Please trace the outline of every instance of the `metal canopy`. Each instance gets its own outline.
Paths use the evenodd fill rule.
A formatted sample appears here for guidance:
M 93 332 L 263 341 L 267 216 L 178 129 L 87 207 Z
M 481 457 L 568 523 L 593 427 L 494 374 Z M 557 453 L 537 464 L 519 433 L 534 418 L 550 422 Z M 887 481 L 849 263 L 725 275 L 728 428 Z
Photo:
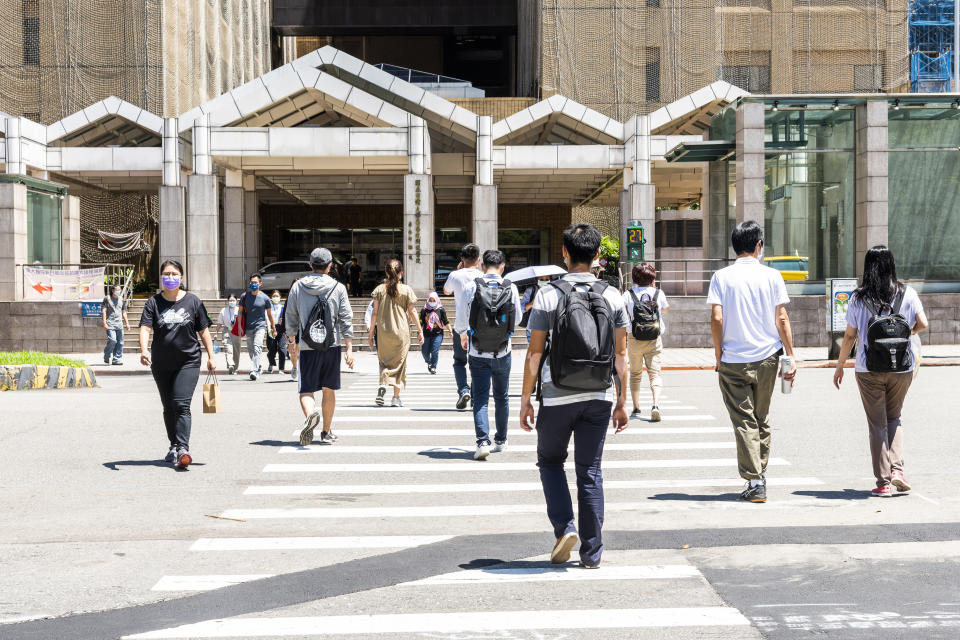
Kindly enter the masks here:
M 665 154 L 665 159 L 669 162 L 711 162 L 725 159 L 735 152 L 735 141 L 701 141 L 697 142 L 688 142 L 680 143 Z

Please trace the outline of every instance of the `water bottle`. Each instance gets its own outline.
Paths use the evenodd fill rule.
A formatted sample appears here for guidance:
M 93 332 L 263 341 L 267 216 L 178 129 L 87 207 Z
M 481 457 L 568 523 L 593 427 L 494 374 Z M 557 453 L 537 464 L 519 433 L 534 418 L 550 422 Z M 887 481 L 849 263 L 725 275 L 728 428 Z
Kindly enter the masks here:
M 786 355 L 782 355 L 779 360 L 781 379 L 781 390 L 783 394 L 789 394 L 792 390 L 792 381 L 787 380 L 781 376 L 783 376 L 791 371 L 793 367 L 793 358 Z

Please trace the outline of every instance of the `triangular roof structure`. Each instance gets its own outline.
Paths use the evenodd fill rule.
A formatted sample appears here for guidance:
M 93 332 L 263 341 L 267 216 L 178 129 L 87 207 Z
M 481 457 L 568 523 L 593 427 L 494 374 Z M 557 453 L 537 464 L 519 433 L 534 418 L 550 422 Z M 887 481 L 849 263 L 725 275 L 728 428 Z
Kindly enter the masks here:
M 495 123 L 492 129 L 493 142 L 497 145 L 530 145 L 559 143 L 572 144 L 622 144 L 624 140 L 624 124 L 572 100 L 559 95 L 554 95 Z
M 114 96 L 110 96 L 54 123 L 47 127 L 47 144 L 56 144 L 60 146 L 85 146 L 89 147 L 113 145 L 128 146 L 160 146 L 162 139 L 162 118 L 148 111 Z
M 709 129 L 711 117 L 741 96 L 751 95 L 746 91 L 725 81 L 717 81 L 649 114 L 650 132 L 655 135 L 698 135 Z

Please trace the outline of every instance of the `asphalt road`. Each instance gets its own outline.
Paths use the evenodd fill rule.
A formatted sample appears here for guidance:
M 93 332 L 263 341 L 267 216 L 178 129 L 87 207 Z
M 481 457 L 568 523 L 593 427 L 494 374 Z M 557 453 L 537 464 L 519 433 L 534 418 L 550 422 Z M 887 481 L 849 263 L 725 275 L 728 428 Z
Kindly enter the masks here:
M 552 542 L 534 463 L 535 436 L 522 434 L 513 421 L 508 450 L 483 463 L 473 461 L 471 414 L 457 412 L 448 351 L 435 378 L 412 353 L 404 409 L 374 408 L 375 361 L 361 358 L 358 373 L 345 375 L 334 430 L 341 435 L 337 445 L 298 448 L 294 434 L 301 422 L 293 383 L 283 376 L 266 376 L 258 383 L 235 376 L 222 381 L 225 412 L 205 416 L 196 397 L 191 469 L 180 473 L 161 461 L 167 449 L 156 392 L 150 376 L 105 376 L 97 390 L 11 392 L 0 396 L 0 445 L 6 454 L 0 480 L 0 638 L 384 637 L 435 638 L 960 638 L 960 512 L 956 402 L 960 367 L 924 368 L 908 396 L 905 414 L 907 472 L 915 491 L 890 499 L 867 497 L 873 485 L 865 421 L 851 371 L 841 392 L 832 389 L 830 370 L 804 370 L 792 395 L 774 397 L 770 500 L 762 505 L 740 503 L 732 436 L 712 371 L 672 372 L 665 376 L 664 422 L 634 421 L 625 433 L 608 436 L 605 471 L 607 508 L 604 563 L 596 572 L 545 563 Z

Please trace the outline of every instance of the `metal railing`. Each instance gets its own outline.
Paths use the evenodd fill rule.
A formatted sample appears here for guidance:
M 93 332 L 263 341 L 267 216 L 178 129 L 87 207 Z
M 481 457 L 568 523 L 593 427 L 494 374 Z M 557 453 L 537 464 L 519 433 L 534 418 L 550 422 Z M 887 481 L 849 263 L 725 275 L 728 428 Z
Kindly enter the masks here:
M 697 296 L 706 295 L 712 277 L 715 272 L 731 264 L 734 260 L 730 258 L 713 259 L 701 258 L 688 259 L 676 258 L 668 258 L 652 261 L 657 271 L 657 284 L 667 295 Z M 632 265 L 624 264 L 621 268 L 623 287 L 633 286 L 629 269 Z

